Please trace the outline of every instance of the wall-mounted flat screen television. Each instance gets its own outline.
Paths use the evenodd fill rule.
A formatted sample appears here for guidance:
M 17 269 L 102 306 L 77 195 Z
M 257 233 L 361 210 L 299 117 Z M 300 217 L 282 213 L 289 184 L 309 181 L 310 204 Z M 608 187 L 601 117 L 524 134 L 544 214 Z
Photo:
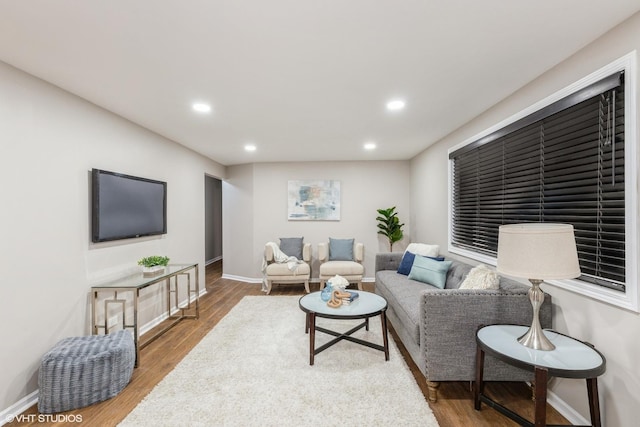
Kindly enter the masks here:
M 167 197 L 167 183 L 98 169 L 92 169 L 92 242 L 100 242 L 146 236 L 166 234 L 167 228 L 166 201 Z

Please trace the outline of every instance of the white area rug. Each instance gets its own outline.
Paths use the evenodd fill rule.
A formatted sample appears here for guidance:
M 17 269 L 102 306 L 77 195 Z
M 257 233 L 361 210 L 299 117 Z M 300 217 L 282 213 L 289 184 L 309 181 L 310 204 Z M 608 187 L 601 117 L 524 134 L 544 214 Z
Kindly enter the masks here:
M 343 341 L 315 356 L 315 366 L 309 366 L 309 335 L 304 333 L 305 316 L 298 306 L 299 297 L 246 296 L 214 328 L 144 399 L 127 417 L 120 426 L 373 426 L 409 426 L 434 427 L 439 425 L 390 335 L 390 360 L 385 362 L 383 352 L 349 342 Z M 360 330 L 353 336 L 382 344 L 380 317 L 370 319 L 370 331 Z M 358 321 L 338 321 L 318 318 L 318 325 L 345 332 Z M 333 338 L 319 331 L 316 335 L 316 348 Z

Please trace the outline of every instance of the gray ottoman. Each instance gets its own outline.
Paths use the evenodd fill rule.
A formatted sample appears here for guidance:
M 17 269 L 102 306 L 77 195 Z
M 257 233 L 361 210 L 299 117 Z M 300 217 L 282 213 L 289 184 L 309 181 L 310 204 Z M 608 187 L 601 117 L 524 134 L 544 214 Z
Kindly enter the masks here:
M 39 373 L 39 387 L 38 410 L 43 414 L 62 412 L 90 405 L 116 396 L 130 381 L 135 363 L 135 348 L 132 334 L 128 331 L 122 330 L 112 334 L 67 338 L 60 341 L 42 357 Z

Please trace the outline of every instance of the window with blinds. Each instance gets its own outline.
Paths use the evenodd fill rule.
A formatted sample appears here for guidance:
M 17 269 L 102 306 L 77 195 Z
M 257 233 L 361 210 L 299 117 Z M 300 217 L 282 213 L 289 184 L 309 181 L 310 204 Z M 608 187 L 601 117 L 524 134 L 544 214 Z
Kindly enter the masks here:
M 582 275 L 579 280 L 625 292 L 625 108 L 624 71 L 610 76 L 453 152 L 449 156 L 452 163 L 452 209 L 451 244 L 456 247 L 496 257 L 498 241 L 498 227 L 503 224 L 530 222 L 570 223 L 574 226 Z

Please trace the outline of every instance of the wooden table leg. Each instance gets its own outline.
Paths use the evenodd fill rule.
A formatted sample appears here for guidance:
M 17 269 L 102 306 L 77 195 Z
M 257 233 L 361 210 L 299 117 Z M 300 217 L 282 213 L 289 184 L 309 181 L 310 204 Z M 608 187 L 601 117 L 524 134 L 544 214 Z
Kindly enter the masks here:
M 597 383 L 597 378 L 586 378 L 589 403 L 591 422 L 592 427 L 601 427 L 601 418 L 599 404 L 599 399 Z
M 316 316 L 314 312 L 312 312 L 308 314 L 309 318 L 310 342 L 310 365 L 314 365 L 315 342 L 315 326 Z
M 483 391 L 484 384 L 483 383 L 484 353 L 484 351 L 477 345 L 476 358 L 476 379 L 473 390 L 474 394 L 474 407 L 477 411 L 481 409 L 480 395 Z
M 383 337 L 383 342 L 385 358 L 385 362 L 389 360 L 389 353 L 388 340 L 387 325 L 386 312 L 383 311 L 381 314 L 382 331 Z
M 547 387 L 548 373 L 547 369 L 539 367 L 535 367 L 535 427 L 546 427 L 546 407 Z

